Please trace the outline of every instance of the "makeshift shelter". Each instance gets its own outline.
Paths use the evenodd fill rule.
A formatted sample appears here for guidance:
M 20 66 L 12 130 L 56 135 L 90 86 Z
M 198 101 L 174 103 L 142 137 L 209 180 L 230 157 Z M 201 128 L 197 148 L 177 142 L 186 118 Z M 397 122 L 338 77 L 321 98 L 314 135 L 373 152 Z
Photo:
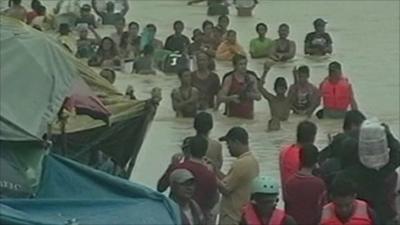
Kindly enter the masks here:
M 0 23 L 1 36 L 0 40 L 1 50 L 0 57 L 1 69 L 0 92 L 1 96 L 0 119 L 0 140 L 13 141 L 40 141 L 48 131 L 51 123 L 52 141 L 59 153 L 85 164 L 97 164 L 95 159 L 93 163 L 93 154 L 100 152 L 110 158 L 114 168 L 113 173 L 128 178 L 132 170 L 149 124 L 154 117 L 157 103 L 151 99 L 144 101 L 131 100 L 121 94 L 106 80 L 100 76 L 92 69 L 69 53 L 52 37 L 13 19 L 2 17 Z M 99 98 L 90 103 L 98 104 L 108 116 L 107 120 L 97 118 L 87 113 L 73 113 L 66 116 L 60 110 L 66 98 L 72 95 L 81 96 L 85 95 L 92 100 L 94 95 Z M 94 94 L 90 96 L 86 94 L 72 93 L 73 84 L 82 79 Z

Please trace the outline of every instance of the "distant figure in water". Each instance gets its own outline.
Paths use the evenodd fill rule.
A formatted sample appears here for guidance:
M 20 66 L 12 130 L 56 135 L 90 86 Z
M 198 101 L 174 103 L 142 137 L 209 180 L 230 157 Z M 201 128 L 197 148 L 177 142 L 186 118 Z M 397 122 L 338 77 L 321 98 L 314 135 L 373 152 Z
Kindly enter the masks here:
M 143 53 L 140 57 L 136 59 L 133 65 L 133 73 L 135 73 L 143 75 L 156 75 L 156 71 L 154 69 L 153 65 L 154 47 L 153 49 L 152 45 L 146 45 L 143 51 Z
M 230 22 L 230 20 L 228 16 L 227 15 L 223 15 L 218 17 L 218 22 L 216 26 L 214 27 L 214 31 L 216 38 L 217 36 L 218 41 L 218 45 L 223 42 L 226 37 L 226 36 Z
M 237 15 L 240 17 L 248 17 L 252 16 L 252 13 L 254 9 L 258 3 L 258 0 L 233 0 L 233 4 L 234 4 L 237 10 Z
M 9 3 L 9 8 L 4 11 L 5 15 L 20 20 L 24 22 L 26 21 L 27 11 L 21 4 L 21 0 L 10 0 Z
M 108 1 L 106 4 L 106 10 L 104 11 L 99 10 L 97 2 L 97 0 L 92 0 L 92 4 L 93 8 L 96 13 L 102 20 L 102 24 L 105 25 L 115 25 L 118 20 L 125 17 L 126 13 L 128 12 L 129 8 L 128 0 L 123 0 L 123 7 L 121 11 L 119 12 L 115 12 L 115 5 L 112 1 Z
M 265 67 L 270 67 L 277 63 L 281 62 L 286 62 L 294 58 L 296 53 L 296 45 L 294 41 L 288 39 L 289 32 L 290 30 L 288 25 L 286 24 L 281 24 L 278 30 L 279 38 L 273 41 L 269 53 L 268 58 L 265 63 Z
M 266 68 L 259 82 L 258 83 L 258 87 L 260 92 L 264 98 L 268 101 L 270 110 L 271 118 L 268 122 L 268 131 L 275 131 L 280 129 L 280 121 L 287 121 L 289 117 L 291 108 L 290 101 L 286 94 L 288 87 L 286 80 L 282 77 L 278 77 L 275 81 L 274 86 L 275 95 L 271 93 L 266 89 L 263 86 L 269 70 Z
M 219 60 L 227 61 L 231 61 L 235 55 L 239 54 L 243 55 L 247 55 L 246 54 L 242 46 L 238 43 L 237 39 L 237 35 L 236 31 L 232 30 L 228 30 L 226 40 L 221 43 L 217 49 L 216 54 L 216 58 Z
M 325 29 L 327 22 L 320 18 L 316 19 L 313 23 L 315 31 L 307 34 L 304 45 L 304 52 L 306 55 L 317 56 L 323 56 L 327 54 L 332 54 L 332 40 L 329 34 L 330 33 L 325 32 Z
M 271 39 L 266 37 L 267 31 L 268 33 L 268 28 L 266 24 L 264 23 L 260 23 L 256 25 L 256 31 L 258 35 L 258 37 L 251 40 L 250 45 L 249 51 L 252 58 L 263 58 L 268 56 L 272 44 L 272 40 Z
M 120 19 L 116 19 L 115 23 L 113 24 L 115 28 L 115 32 L 110 35 L 110 36 L 118 48 L 119 45 L 120 47 L 121 38 L 122 40 L 122 35 L 123 35 L 126 24 L 126 22 L 124 18 L 118 18 Z
M 171 97 L 173 110 L 176 112 L 176 117 L 194 117 L 197 113 L 198 108 L 199 94 L 198 90 L 191 85 L 191 73 L 189 69 L 184 69 L 180 71 L 179 70 L 178 74 L 181 86 L 172 90 Z
M 229 15 L 229 9 L 226 0 L 208 0 L 209 4 L 208 5 L 207 15 L 210 16 L 218 16 Z
M 109 37 L 104 37 L 106 38 L 103 38 L 97 51 L 95 55 L 90 59 L 89 58 L 88 64 L 89 66 L 102 67 L 110 67 L 114 69 L 120 70 L 122 66 L 122 64 L 117 47 L 113 40 Z
M 348 111 L 349 107 L 353 110 L 357 110 L 358 108 L 354 95 L 351 83 L 345 76 L 342 71 L 341 64 L 335 61 L 329 64 L 329 75 L 320 85 L 320 92 L 322 96 L 323 104 L 323 109 L 317 112 L 317 117 L 321 119 L 322 118 L 344 118 L 347 111 Z
M 190 43 L 190 41 L 188 37 L 182 33 L 185 27 L 183 22 L 179 20 L 175 21 L 173 25 L 174 33 L 167 38 L 165 42 L 165 49 L 174 52 L 184 53 L 187 49 Z
M 300 66 L 297 70 L 296 66 L 293 70 L 294 82 L 295 83 L 290 86 L 288 96 L 292 107 L 291 107 L 294 113 L 300 115 L 305 115 L 311 117 L 316 108 L 320 105 L 320 95 L 319 90 L 316 86 L 309 82 L 310 70 L 308 66 Z
M 254 100 L 258 101 L 261 100 L 261 96 L 258 90 L 257 85 L 257 75 L 252 71 L 247 70 L 247 58 L 242 55 L 235 55 L 232 60 L 234 68 L 234 70 L 225 75 L 222 83 L 222 88 L 219 94 L 218 102 L 222 103 L 222 102 L 226 103 L 227 107 L 226 113 L 228 117 L 235 117 L 247 119 L 254 119 Z

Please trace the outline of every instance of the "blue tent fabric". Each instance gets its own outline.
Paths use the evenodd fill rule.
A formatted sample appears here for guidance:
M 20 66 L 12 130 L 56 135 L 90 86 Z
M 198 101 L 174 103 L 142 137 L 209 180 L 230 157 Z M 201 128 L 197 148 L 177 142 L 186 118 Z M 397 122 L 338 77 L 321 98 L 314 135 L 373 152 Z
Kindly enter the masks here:
M 42 179 L 38 190 L 34 198 L 28 199 L 0 199 L 0 224 L 5 225 L 23 225 L 27 224 L 42 225 L 66 225 L 70 219 L 75 219 L 78 225 L 157 225 L 180 224 L 179 208 L 170 200 L 165 196 L 144 186 L 127 181 L 90 168 L 65 158 L 50 153 L 44 160 Z

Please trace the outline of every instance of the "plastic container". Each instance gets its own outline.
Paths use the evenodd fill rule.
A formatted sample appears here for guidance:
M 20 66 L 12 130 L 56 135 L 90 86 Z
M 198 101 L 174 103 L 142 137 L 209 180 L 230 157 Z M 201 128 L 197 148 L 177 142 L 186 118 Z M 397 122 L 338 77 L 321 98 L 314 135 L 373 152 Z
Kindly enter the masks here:
M 389 151 L 386 133 L 384 127 L 377 121 L 366 120 L 363 123 L 360 130 L 359 141 L 359 157 L 361 162 L 365 167 L 378 170 L 385 166 L 389 161 Z

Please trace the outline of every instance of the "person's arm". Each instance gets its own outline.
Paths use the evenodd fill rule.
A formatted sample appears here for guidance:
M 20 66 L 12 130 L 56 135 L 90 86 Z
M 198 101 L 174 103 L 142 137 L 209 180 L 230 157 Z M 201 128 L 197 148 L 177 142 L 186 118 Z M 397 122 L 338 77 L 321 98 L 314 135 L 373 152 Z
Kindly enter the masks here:
M 358 105 L 355 99 L 354 93 L 351 84 L 349 87 L 350 91 L 349 89 L 350 92 L 351 108 L 353 110 L 358 110 Z
M 286 52 L 282 57 L 282 59 L 287 60 L 294 58 L 294 57 L 296 53 L 296 45 L 294 41 L 290 41 L 289 44 L 290 42 L 289 46 L 289 50 L 287 54 Z
M 247 96 L 251 99 L 254 100 L 258 101 L 261 100 L 261 95 L 258 89 L 258 84 L 259 82 L 257 78 L 253 76 L 250 76 L 250 79 L 252 83 L 251 84 L 251 89 Z
M 166 191 L 166 190 L 169 186 L 169 176 L 171 172 L 172 172 L 174 168 L 173 164 L 170 164 L 164 173 L 159 180 L 157 184 L 157 191 L 162 192 Z
M 234 102 L 238 103 L 240 102 L 239 97 L 238 95 L 234 95 L 228 96 L 229 91 L 232 81 L 232 77 L 230 76 L 228 76 L 223 82 L 221 90 L 218 96 L 218 103 L 224 102 L 227 103 Z
M 265 80 L 267 76 L 267 74 L 269 70 L 264 70 L 263 74 L 260 80 L 259 82 L 258 80 L 258 87 L 259 91 L 263 97 L 269 101 L 273 99 L 275 96 L 269 92 L 267 90 L 263 85 L 265 84 Z
M 313 53 L 311 47 L 311 34 L 307 34 L 304 42 L 304 54 L 311 54 Z
M 306 115 L 309 117 L 311 117 L 315 110 L 320 106 L 321 100 L 321 96 L 318 88 L 314 87 L 313 89 L 314 89 L 312 94 L 311 97 L 311 103 L 310 107 L 306 110 Z
M 88 29 L 91 31 L 95 38 L 96 44 L 100 44 L 101 40 L 101 36 L 98 34 L 93 26 L 89 25 Z
M 325 52 L 331 54 L 332 54 L 333 49 L 332 48 L 332 43 L 333 43 L 331 38 L 329 34 L 326 35 L 327 41 L 327 45 L 325 49 Z
M 101 17 L 102 18 L 103 17 L 103 13 L 100 11 L 99 11 L 97 3 L 97 0 L 92 0 L 92 7 L 97 15 Z
M 296 112 L 296 106 L 295 108 L 296 100 L 296 94 L 294 85 L 291 85 L 289 88 L 288 94 L 288 98 L 291 106 L 291 109 Z
M 229 59 L 232 55 L 233 54 L 235 54 L 232 51 L 231 47 L 227 46 L 223 41 L 223 44 L 222 42 L 218 48 L 217 47 L 216 54 L 216 58 L 220 60 L 225 60 Z
M 255 40 L 251 40 L 249 46 L 249 51 L 251 58 L 256 58 L 255 54 L 254 56 L 255 48 L 255 42 L 254 44 Z
M 120 13 L 122 16 L 125 16 L 129 10 L 129 7 L 128 0 L 124 0 L 122 5 L 123 7 Z
M 183 105 L 179 97 L 178 96 L 178 92 L 177 94 L 178 90 L 176 89 L 174 89 L 171 94 L 172 107 L 174 111 L 178 113 L 181 109 Z
M 54 14 L 58 14 L 60 10 L 61 6 L 61 4 L 65 1 L 63 0 L 59 0 L 56 5 L 56 6 L 53 10 Z
M 284 220 L 283 225 L 297 225 L 296 221 L 290 216 L 288 215 L 287 214 Z

